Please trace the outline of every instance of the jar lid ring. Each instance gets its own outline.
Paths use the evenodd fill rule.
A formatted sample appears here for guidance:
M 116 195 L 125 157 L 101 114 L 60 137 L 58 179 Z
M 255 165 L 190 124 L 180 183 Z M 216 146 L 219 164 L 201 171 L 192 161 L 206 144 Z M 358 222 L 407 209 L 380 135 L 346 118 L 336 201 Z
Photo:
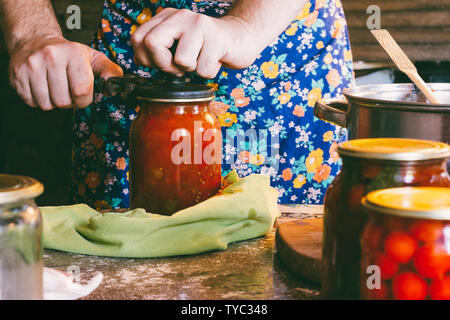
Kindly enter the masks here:
M 446 187 L 402 187 L 376 190 L 369 193 L 362 200 L 362 205 L 367 209 L 374 212 L 408 218 L 440 220 L 450 220 L 450 188 Z
M 370 138 L 368 139 L 360 139 L 350 140 L 339 144 L 337 152 L 338 150 L 339 155 L 346 157 L 380 160 L 405 161 L 420 161 L 436 159 L 444 159 L 450 157 L 450 145 L 440 142 L 428 140 L 403 138 Z
M 0 174 L 0 205 L 2 204 L 13 203 L 21 200 L 32 199 L 36 198 L 43 193 L 44 189 L 43 184 L 36 180 L 32 178 L 18 175 Z

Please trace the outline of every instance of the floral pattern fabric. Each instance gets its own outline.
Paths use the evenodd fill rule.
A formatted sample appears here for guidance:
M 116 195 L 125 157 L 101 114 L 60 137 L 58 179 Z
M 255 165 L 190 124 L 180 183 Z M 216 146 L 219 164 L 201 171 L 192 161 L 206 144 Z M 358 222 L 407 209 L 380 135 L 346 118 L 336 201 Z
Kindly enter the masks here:
M 204 81 L 216 89 L 216 97 L 211 106 L 223 128 L 224 146 L 223 175 L 234 169 L 242 176 L 254 173 L 270 174 L 272 186 L 279 190 L 279 203 L 302 203 L 321 204 L 327 188 L 341 167 L 336 144 L 346 138 L 345 130 L 313 117 L 313 106 L 318 99 L 340 96 L 344 88 L 353 84 L 352 59 L 343 9 L 340 0 L 315 0 L 308 3 L 284 32 L 264 50 L 251 66 L 243 70 L 234 70 L 222 68 L 215 79 Z M 129 206 L 128 142 L 130 125 L 136 114 L 136 110 L 127 108 L 116 98 L 96 93 L 94 103 L 88 108 L 76 111 L 74 126 L 74 201 L 87 203 L 97 208 L 117 208 Z M 93 47 L 103 52 L 122 67 L 125 73 L 131 73 L 146 77 L 158 76 L 159 71 L 137 66 L 133 61 L 134 54 L 129 42 L 130 37 L 139 25 L 147 21 L 164 7 L 185 8 L 204 14 L 217 17 L 225 15 L 231 3 L 214 1 L 182 0 L 105 0 L 101 25 L 94 40 Z M 263 138 L 268 146 L 264 150 L 237 138 L 248 129 L 254 129 L 266 134 Z

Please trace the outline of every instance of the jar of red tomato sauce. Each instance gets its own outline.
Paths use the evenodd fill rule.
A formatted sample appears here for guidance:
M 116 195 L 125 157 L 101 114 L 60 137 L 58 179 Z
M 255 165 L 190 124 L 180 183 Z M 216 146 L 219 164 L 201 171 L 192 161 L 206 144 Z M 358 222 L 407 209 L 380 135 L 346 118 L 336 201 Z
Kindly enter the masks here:
M 363 230 L 361 240 L 361 299 L 383 299 L 416 300 L 429 299 L 450 300 L 450 188 L 426 187 L 406 187 L 380 190 L 368 194 L 363 200 L 363 205 L 368 213 L 368 221 Z
M 209 103 L 214 97 L 214 90 L 211 86 L 184 83 L 182 84 L 162 84 L 147 86 L 140 86 L 135 89 L 134 94 L 138 103 L 139 113 L 132 123 L 130 131 L 130 204 L 132 208 L 144 208 L 149 212 L 168 215 L 201 202 L 217 193 L 221 184 L 221 152 L 222 140 L 220 126 L 215 116 L 209 109 Z
M 447 159 L 450 155 L 450 146 L 444 143 L 424 140 L 393 138 L 366 139 L 350 140 L 339 145 L 338 150 L 343 162 L 342 169 L 328 189 L 324 201 L 324 225 L 322 294 L 323 298 L 358 299 L 360 288 L 360 234 L 366 220 L 365 216 L 361 212 L 361 199 L 368 193 L 375 190 L 395 187 L 410 186 L 439 186 L 450 187 L 450 179 L 446 167 Z

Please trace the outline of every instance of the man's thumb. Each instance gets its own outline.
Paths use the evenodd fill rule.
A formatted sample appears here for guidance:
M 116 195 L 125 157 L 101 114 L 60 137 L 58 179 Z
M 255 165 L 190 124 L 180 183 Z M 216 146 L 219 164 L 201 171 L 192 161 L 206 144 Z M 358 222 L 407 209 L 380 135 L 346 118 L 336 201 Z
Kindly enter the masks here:
M 91 62 L 91 66 L 95 77 L 98 78 L 98 77 L 102 78 L 107 79 L 111 77 L 123 77 L 123 72 L 120 66 L 114 63 L 110 60 L 102 53 L 92 49 Z

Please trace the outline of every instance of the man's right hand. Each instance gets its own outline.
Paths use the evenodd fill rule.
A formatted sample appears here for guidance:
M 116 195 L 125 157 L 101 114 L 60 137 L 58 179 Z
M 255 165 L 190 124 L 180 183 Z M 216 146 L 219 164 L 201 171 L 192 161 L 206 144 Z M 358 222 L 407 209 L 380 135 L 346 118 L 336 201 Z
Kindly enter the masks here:
M 9 73 L 11 85 L 15 88 L 19 96 L 29 105 L 33 107 L 39 107 L 44 110 L 50 110 L 56 107 L 61 108 L 69 108 L 73 106 L 83 108 L 91 104 L 93 97 L 93 91 L 94 77 L 102 77 L 106 79 L 113 76 L 123 76 L 122 69 L 116 64 L 111 61 L 102 53 L 82 44 L 69 41 L 61 37 L 34 40 L 18 46 L 11 53 Z

